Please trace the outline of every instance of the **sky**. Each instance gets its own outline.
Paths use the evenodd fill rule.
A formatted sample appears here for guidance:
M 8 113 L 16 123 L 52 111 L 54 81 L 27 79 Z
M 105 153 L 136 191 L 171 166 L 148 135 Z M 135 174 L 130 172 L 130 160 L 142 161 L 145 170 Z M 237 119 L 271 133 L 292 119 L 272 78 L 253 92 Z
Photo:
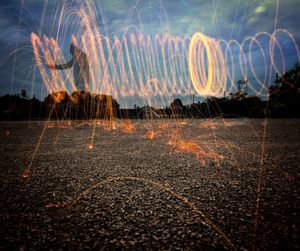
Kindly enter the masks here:
M 56 38 L 62 46 L 65 56 L 69 57 L 67 48 L 71 40 L 71 35 L 78 33 L 79 20 L 76 13 L 80 6 L 90 3 L 94 11 L 97 28 L 101 34 L 109 36 L 116 34 L 120 36 L 127 32 L 140 32 L 151 35 L 168 33 L 174 36 L 186 36 L 191 38 L 195 32 L 200 32 L 212 38 L 229 40 L 234 39 L 241 43 L 246 36 L 252 36 L 259 32 L 273 33 L 274 29 L 287 29 L 293 36 L 298 46 L 300 45 L 300 32 L 299 28 L 300 18 L 300 0 L 158 0 L 51 0 L 0 0 L 0 95 L 21 93 L 21 89 L 26 89 L 29 96 L 34 95 L 42 100 L 48 94 L 40 74 L 37 68 L 29 36 L 33 32 L 41 36 L 45 35 Z M 282 35 L 279 39 L 284 51 L 286 67 L 292 67 L 297 61 L 296 51 L 289 37 Z M 262 74 L 262 64 L 256 63 L 257 75 Z M 253 85 L 257 83 L 252 79 Z

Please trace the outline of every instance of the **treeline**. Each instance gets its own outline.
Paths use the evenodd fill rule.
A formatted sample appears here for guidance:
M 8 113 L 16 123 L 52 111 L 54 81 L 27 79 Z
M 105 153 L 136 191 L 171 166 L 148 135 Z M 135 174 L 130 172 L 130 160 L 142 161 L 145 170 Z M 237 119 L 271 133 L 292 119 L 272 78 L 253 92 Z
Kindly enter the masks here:
M 245 97 L 240 99 L 232 98 L 209 98 L 202 102 L 184 105 L 181 100 L 177 98 L 167 106 L 160 109 L 146 105 L 142 107 L 136 106 L 132 109 L 120 109 L 120 106 L 115 99 L 108 95 L 95 95 L 88 93 L 74 93 L 70 96 L 65 92 L 58 92 L 48 95 L 43 102 L 35 98 L 27 99 L 14 95 L 15 96 L 7 95 L 0 98 L 0 116 L 1 120 L 27 120 L 50 119 L 55 119 L 59 120 L 66 119 L 110 119 L 114 117 L 119 118 L 142 119 L 177 118 L 207 118 L 219 116 L 234 117 L 240 116 L 245 117 L 253 117 L 255 118 L 264 117 L 266 113 L 266 102 L 264 102 L 257 97 Z
M 75 92 L 70 95 L 64 91 L 49 94 L 42 102 L 34 97 L 30 99 L 25 98 L 18 95 L 7 95 L 0 98 L 0 116 L 2 120 L 19 120 L 52 119 L 89 119 L 119 117 L 119 105 L 116 100 L 111 97 L 110 95 L 94 94 L 87 92 Z
M 262 117 L 265 115 L 264 110 L 265 104 L 257 97 L 247 97 L 242 99 L 224 98 L 216 98 L 212 97 L 201 103 L 196 103 L 188 105 L 184 105 L 180 99 L 176 98 L 170 105 L 160 109 L 146 105 L 142 107 L 135 106 L 133 109 L 120 109 L 120 106 L 115 99 L 108 95 L 95 95 L 87 92 L 81 93 L 74 92 L 71 96 L 66 92 L 59 92 L 48 95 L 43 102 L 35 98 L 28 99 L 15 95 L 7 95 L 0 98 L 0 113 L 1 120 L 27 120 L 50 119 L 94 119 L 98 118 L 105 119 L 110 119 L 114 117 L 121 118 L 139 119 L 158 118 L 206 118 L 218 116 L 225 116 Z
M 294 67 L 294 68 L 290 70 L 284 74 L 280 77 L 277 76 L 276 81 L 275 79 L 274 85 L 269 88 L 269 115 L 272 117 L 300 117 L 300 66 L 298 62 Z
M 253 118 L 270 117 L 300 117 L 300 67 L 297 63 L 294 68 L 282 75 L 277 77 L 273 85 L 269 89 L 269 101 L 262 101 L 259 97 L 242 95 L 231 95 L 230 97 L 218 98 L 214 97 L 208 98 L 203 102 L 201 102 L 184 105 L 181 100 L 177 98 L 164 108 L 160 109 L 146 105 L 141 108 L 135 105 L 133 109 L 120 109 L 120 106 L 112 96 L 100 94 L 94 94 L 87 92 L 76 92 L 69 94 L 63 91 L 50 94 L 42 101 L 35 98 L 30 99 L 22 97 L 18 95 L 7 95 L 0 98 L 0 120 L 24 120 L 47 119 L 110 119 L 114 117 L 121 118 L 139 119 L 158 118 L 209 118 L 218 116 L 233 117 L 249 117 Z

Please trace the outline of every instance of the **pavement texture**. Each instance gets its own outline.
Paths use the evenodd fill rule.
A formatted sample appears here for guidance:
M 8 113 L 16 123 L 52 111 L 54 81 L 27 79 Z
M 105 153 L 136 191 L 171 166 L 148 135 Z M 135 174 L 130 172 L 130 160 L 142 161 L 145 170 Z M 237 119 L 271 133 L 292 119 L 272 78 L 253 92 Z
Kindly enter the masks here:
M 117 121 L 108 131 L 106 123 L 98 122 L 1 122 L 0 127 L 1 148 L 0 161 L 1 165 L 0 250 L 274 250 L 299 250 L 299 212 L 300 120 L 226 119 L 215 120 Z

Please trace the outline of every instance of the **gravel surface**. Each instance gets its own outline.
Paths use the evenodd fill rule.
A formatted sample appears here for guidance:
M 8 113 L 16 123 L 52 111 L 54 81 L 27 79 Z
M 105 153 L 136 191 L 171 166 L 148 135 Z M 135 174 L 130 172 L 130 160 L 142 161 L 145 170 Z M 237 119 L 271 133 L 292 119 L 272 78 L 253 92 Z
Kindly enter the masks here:
M 299 208 L 300 120 L 269 120 L 241 119 L 219 120 L 146 121 L 116 122 L 116 130 L 109 131 L 105 125 L 98 123 L 94 126 L 87 123 L 57 122 L 0 122 L 1 151 L 0 157 L 1 165 L 0 250 L 171 250 L 299 250 Z

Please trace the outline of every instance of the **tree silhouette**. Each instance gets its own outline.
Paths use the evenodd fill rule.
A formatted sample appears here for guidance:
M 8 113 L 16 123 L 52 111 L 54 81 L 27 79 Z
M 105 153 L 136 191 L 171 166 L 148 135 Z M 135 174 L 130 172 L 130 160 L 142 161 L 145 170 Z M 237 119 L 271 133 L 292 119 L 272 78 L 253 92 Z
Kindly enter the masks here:
M 269 88 L 270 100 L 270 115 L 274 117 L 287 117 L 285 116 L 292 117 L 300 117 L 300 109 L 299 111 L 300 103 L 300 66 L 298 62 L 292 69 L 288 71 L 284 74 L 276 81 L 276 85 L 274 85 Z
M 175 100 L 170 104 L 173 114 L 178 114 L 182 115 L 184 111 L 184 108 L 186 107 L 184 107 L 182 102 L 180 98 L 175 98 L 177 99 L 173 99 Z

